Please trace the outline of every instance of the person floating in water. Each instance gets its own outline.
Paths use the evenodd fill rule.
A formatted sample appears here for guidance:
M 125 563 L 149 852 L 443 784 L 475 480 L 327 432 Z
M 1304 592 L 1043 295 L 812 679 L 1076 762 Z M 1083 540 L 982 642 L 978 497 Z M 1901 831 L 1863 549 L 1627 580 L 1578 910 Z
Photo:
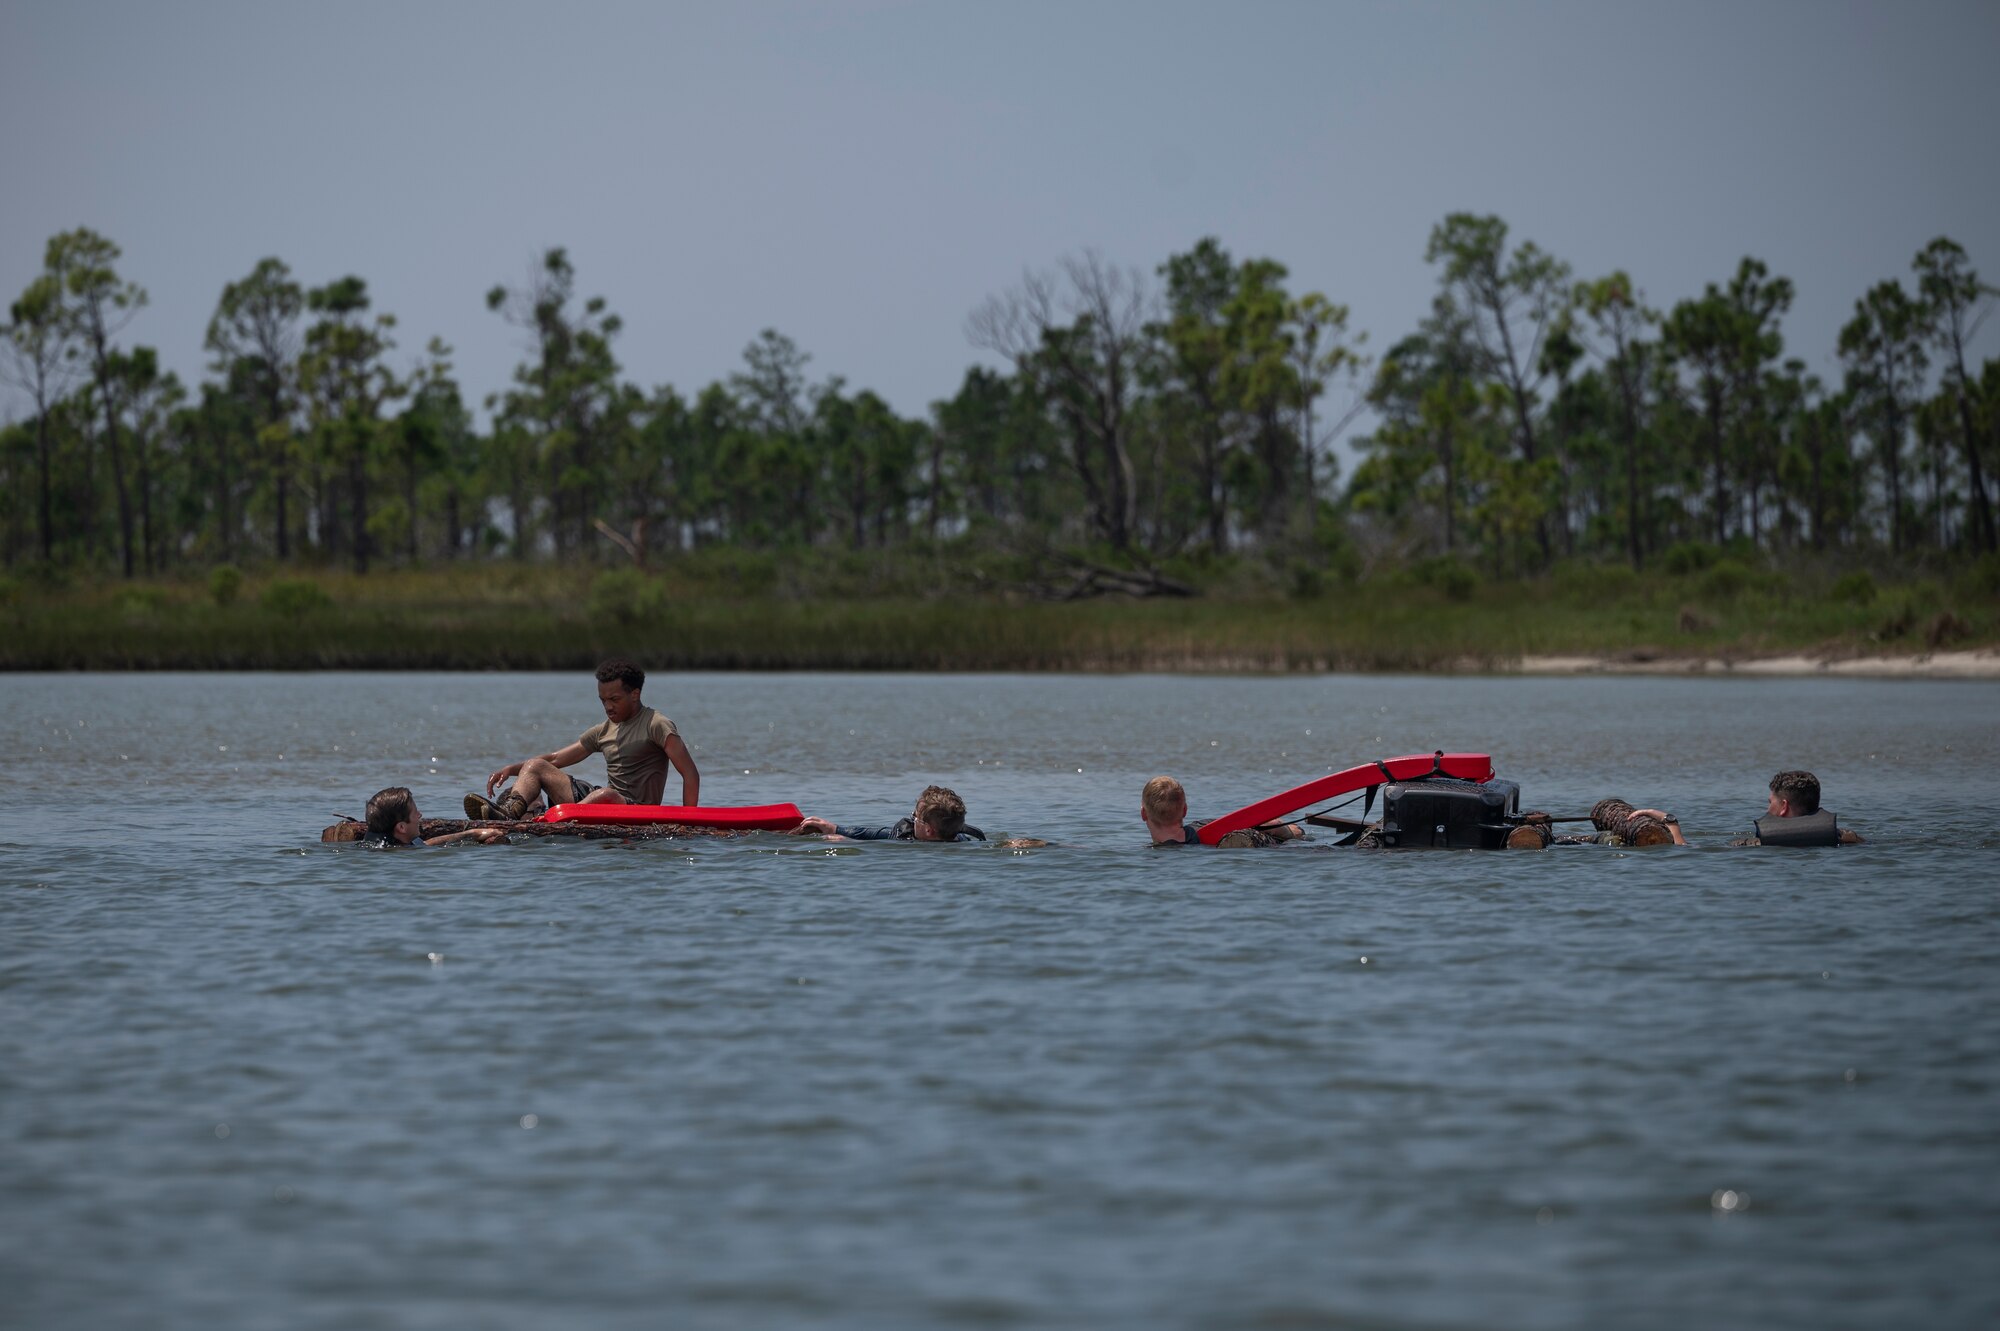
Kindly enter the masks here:
M 383 789 L 370 798 L 365 809 L 366 838 L 391 846 L 439 846 L 468 841 L 486 844 L 497 844 L 506 841 L 506 834 L 499 828 L 474 828 L 427 839 L 421 836 L 422 819 L 410 788 L 397 786 Z
M 1770 779 L 1766 816 L 1753 822 L 1755 835 L 1736 844 L 1804 847 L 1861 844 L 1866 840 L 1850 829 L 1838 828 L 1836 814 L 1820 806 L 1821 788 L 1818 778 L 1811 772 L 1793 769 L 1779 772 Z
M 1184 788 L 1176 779 L 1161 774 L 1147 782 L 1142 793 L 1142 818 L 1155 846 L 1200 844 L 1199 831 L 1210 819 L 1187 822 L 1187 803 Z M 1226 848 L 1271 846 L 1305 836 L 1304 829 L 1296 823 L 1277 823 L 1258 828 L 1247 828 L 1225 834 L 1216 844 Z
M 558 750 L 502 767 L 489 776 L 485 793 L 468 793 L 463 803 L 469 819 L 518 821 L 543 797 L 550 803 L 662 804 L 669 764 L 682 775 L 681 806 L 699 805 L 700 773 L 675 723 L 641 702 L 645 672 L 630 661 L 612 657 L 596 669 L 597 693 L 607 719 L 585 731 L 578 740 Z M 605 754 L 607 784 L 601 788 L 563 771 L 595 751 Z M 496 787 L 510 777 L 513 783 L 494 799 Z
M 981 830 L 966 823 L 966 807 L 961 797 L 951 789 L 931 784 L 919 795 L 911 815 L 891 825 L 881 826 L 838 825 L 824 818 L 808 817 L 792 830 L 791 835 L 821 835 L 832 839 L 855 840 L 887 840 L 937 842 L 969 842 L 986 840 Z

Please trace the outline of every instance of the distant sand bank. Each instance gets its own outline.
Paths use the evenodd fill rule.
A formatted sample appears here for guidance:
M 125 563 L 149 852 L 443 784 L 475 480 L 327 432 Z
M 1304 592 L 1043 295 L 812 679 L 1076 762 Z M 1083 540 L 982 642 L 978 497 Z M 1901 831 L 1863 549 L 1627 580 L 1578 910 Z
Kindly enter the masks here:
M 1797 677 L 1828 676 L 1928 679 L 2000 679 L 2000 647 L 1918 654 L 1821 657 L 1799 654 L 1736 658 L 1645 656 L 1523 656 L 1514 668 L 1520 673 L 1559 675 L 1594 674 L 1777 676 Z

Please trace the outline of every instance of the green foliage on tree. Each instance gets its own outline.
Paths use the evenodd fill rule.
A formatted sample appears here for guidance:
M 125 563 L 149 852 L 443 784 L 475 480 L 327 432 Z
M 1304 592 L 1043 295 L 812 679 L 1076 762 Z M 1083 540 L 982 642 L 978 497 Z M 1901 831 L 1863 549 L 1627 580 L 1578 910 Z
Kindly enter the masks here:
M 1142 272 L 1086 252 L 1034 271 L 974 309 L 965 329 L 984 359 L 921 415 L 906 418 L 869 387 L 814 376 L 812 353 L 773 327 L 748 343 L 737 371 L 705 385 L 639 384 L 618 360 L 621 321 L 603 297 L 586 297 L 567 250 L 546 250 L 520 284 L 494 286 L 486 303 L 522 335 L 521 362 L 499 392 L 469 395 L 441 342 L 406 360 L 362 276 L 305 284 L 273 256 L 222 288 L 206 330 L 207 374 L 185 385 L 123 332 L 147 301 L 111 240 L 84 228 L 56 235 L 0 330 L 0 369 L 30 415 L 0 431 L 0 557 L 21 588 L 83 574 L 249 569 L 258 576 L 466 561 L 627 567 L 649 587 L 683 557 L 733 560 L 743 594 L 797 587 L 801 560 L 819 560 L 856 588 L 909 587 L 908 569 L 954 565 L 1035 589 L 1187 591 L 1185 581 L 1319 598 L 1340 582 L 1404 571 L 1448 598 L 1485 595 L 1495 579 L 1592 566 L 1688 568 L 1719 599 L 1790 549 L 1845 563 L 1997 556 L 1991 477 L 2000 429 L 2000 362 L 1968 360 L 1996 296 L 1955 241 L 1937 237 L 1913 258 L 1914 286 L 1888 277 L 1863 292 L 1838 341 L 1842 380 L 1823 384 L 1779 336 L 1794 287 L 1755 257 L 1661 313 L 1623 270 L 1575 282 L 1567 266 L 1492 216 L 1454 212 L 1432 228 L 1423 250 L 1438 279 L 1431 309 L 1372 362 L 1345 305 L 1298 290 L 1276 257 L 1239 257 L 1208 236 Z M 1351 472 L 1342 476 L 1335 441 L 1366 413 Z

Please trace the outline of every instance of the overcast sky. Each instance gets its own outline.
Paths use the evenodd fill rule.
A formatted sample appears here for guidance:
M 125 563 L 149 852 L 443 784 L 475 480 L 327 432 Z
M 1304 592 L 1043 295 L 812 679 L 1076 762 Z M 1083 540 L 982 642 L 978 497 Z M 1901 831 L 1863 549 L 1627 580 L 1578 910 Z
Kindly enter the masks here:
M 1204 236 L 1289 266 L 1292 287 L 1346 303 L 1378 352 L 1415 327 L 1437 287 L 1423 254 L 1430 228 L 1452 210 L 1494 214 L 1587 277 L 1624 267 L 1660 308 L 1726 279 L 1747 253 L 1798 284 L 1787 349 L 1834 382 L 1836 333 L 1869 284 L 1908 275 L 1911 256 L 1939 233 L 1960 241 L 1988 280 L 2000 280 L 2000 3 L 1362 3 L 918 2 L 535 4 L 450 0 L 331 4 L 0 0 L 0 294 L 11 300 L 37 273 L 50 234 L 89 225 L 123 247 L 122 272 L 152 295 L 127 332 L 191 381 L 203 374 L 202 335 L 223 285 L 276 254 L 309 286 L 353 272 L 397 319 L 403 364 L 434 335 L 452 344 L 468 401 L 505 386 L 522 337 L 484 306 L 491 285 L 520 283 L 543 248 L 567 246 L 584 295 L 603 294 L 626 324 L 617 349 L 629 380 L 691 391 L 732 371 L 758 330 L 775 326 L 813 355 L 810 373 L 876 389 L 906 415 L 954 392 L 976 353 L 963 332 L 967 313 L 1022 274 L 1088 248 L 1148 272 Z M 1989 325 L 1979 351 L 2000 355 L 2000 331 Z

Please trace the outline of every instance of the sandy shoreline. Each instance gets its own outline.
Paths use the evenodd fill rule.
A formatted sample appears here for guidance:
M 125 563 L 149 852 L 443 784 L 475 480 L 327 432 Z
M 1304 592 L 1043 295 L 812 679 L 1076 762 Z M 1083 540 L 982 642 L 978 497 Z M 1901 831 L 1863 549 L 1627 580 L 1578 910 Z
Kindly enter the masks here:
M 1790 677 L 1823 676 L 1928 679 L 2000 679 L 2000 647 L 1969 650 L 1903 655 L 1869 655 L 1823 658 L 1800 654 L 1737 658 L 1667 657 L 1530 656 L 1521 658 L 1514 668 L 1518 673 L 1549 675 L 1611 674 L 1622 675 L 1704 675 Z

